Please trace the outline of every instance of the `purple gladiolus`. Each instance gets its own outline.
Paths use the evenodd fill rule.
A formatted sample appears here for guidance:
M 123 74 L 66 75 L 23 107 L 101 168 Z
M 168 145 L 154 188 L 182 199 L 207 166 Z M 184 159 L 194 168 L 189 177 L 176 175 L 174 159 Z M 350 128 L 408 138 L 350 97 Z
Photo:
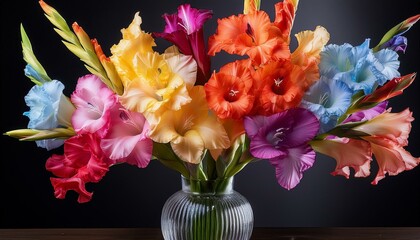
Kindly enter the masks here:
M 289 190 L 293 188 L 299 183 L 303 176 L 303 172 L 311 167 L 315 160 L 315 152 L 308 143 L 315 136 L 319 129 L 319 122 L 315 115 L 308 110 L 301 108 L 294 108 L 269 116 L 249 116 L 244 118 L 244 126 L 247 134 L 250 138 L 250 151 L 253 156 L 257 158 L 266 159 L 276 168 L 276 178 L 281 186 Z
M 163 33 L 153 33 L 154 36 L 163 38 L 176 45 L 183 54 L 188 55 L 192 55 L 196 61 L 200 71 L 197 72 L 197 84 L 203 85 L 210 76 L 210 58 L 207 52 L 204 39 L 203 26 L 206 21 L 211 18 L 213 14 L 211 10 L 206 10 L 193 8 L 188 4 L 183 4 L 178 7 L 178 13 L 170 14 L 164 14 L 163 17 L 165 20 L 167 25 L 166 25 Z
M 404 54 L 407 47 L 407 38 L 403 36 L 398 36 L 400 35 L 396 36 L 395 36 L 390 40 L 384 44 L 383 45 L 381 48 L 388 48 L 397 52 L 398 51 L 402 51 Z

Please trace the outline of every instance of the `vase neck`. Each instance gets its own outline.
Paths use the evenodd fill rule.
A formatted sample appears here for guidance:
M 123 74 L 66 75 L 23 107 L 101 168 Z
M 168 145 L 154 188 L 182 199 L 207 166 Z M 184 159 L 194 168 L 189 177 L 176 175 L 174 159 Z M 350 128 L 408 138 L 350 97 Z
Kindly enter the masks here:
M 228 194 L 233 192 L 233 177 L 213 180 L 199 180 L 189 179 L 182 176 L 181 175 L 182 187 L 182 191 L 192 194 L 197 194 L 204 195 L 202 194 L 211 195 L 215 195 Z

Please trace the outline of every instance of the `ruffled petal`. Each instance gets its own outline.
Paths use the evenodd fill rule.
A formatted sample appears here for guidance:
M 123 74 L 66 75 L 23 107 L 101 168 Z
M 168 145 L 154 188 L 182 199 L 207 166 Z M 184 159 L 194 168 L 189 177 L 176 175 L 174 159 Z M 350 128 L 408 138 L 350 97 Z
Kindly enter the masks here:
M 87 191 L 83 182 L 80 178 L 72 178 L 66 179 L 54 178 L 50 178 L 51 183 L 54 189 L 54 194 L 56 198 L 60 199 L 64 199 L 66 195 L 67 191 L 72 190 L 76 191 L 79 195 L 78 200 L 79 203 L 84 203 L 90 201 L 92 197 L 93 193 Z
M 288 155 L 284 158 L 279 157 L 277 158 L 270 159 L 270 163 L 275 167 L 276 171 L 276 177 L 279 184 L 283 187 L 288 190 L 293 189 L 300 181 L 303 177 L 303 172 L 311 167 L 315 161 L 316 154 L 309 145 L 303 145 L 296 148 L 292 148 L 288 149 Z
M 272 144 L 265 139 L 265 137 L 261 136 L 255 136 L 250 143 L 250 152 L 254 157 L 264 159 L 269 159 L 279 157 L 283 157 L 287 156 L 288 150 L 276 148 L 274 148 Z
M 370 175 L 370 164 L 372 160 L 372 151 L 369 142 L 361 140 L 357 140 L 345 138 L 331 138 L 333 139 L 328 139 L 313 141 L 311 142 L 311 146 L 318 152 L 331 157 L 335 159 L 337 163 L 335 170 L 330 174 L 335 175 L 341 175 L 349 179 L 350 173 L 349 167 L 355 169 L 355 177 L 366 177 Z
M 190 56 L 183 55 L 181 54 L 177 54 L 179 55 L 172 56 L 166 59 L 166 60 L 168 64 L 171 68 L 174 73 L 178 74 L 185 83 L 188 89 L 195 85 L 197 70 L 197 65 L 193 58 Z
M 329 40 L 330 36 L 327 30 L 321 26 L 317 26 L 314 31 L 309 31 L 309 30 L 301 32 L 295 35 L 297 39 L 298 43 L 298 47 L 296 49 L 292 54 L 292 61 L 293 63 L 302 67 L 307 66 L 312 62 L 319 63 L 320 59 L 320 53 Z
M 374 155 L 379 167 L 378 172 L 375 178 L 372 182 L 375 186 L 380 180 L 384 178 L 387 173 L 390 175 L 397 175 L 405 170 L 409 170 L 420 164 L 420 158 L 415 158 L 401 146 L 397 144 L 397 143 L 386 138 L 378 137 L 365 137 L 364 139 L 368 140 L 371 144 Z
M 408 145 L 408 140 L 409 134 L 411 130 L 411 122 L 415 120 L 412 116 L 412 112 L 407 109 L 399 113 L 391 113 L 389 108 L 387 111 L 356 127 L 354 129 L 358 131 L 364 132 L 371 135 L 385 137 L 397 143 L 402 146 Z

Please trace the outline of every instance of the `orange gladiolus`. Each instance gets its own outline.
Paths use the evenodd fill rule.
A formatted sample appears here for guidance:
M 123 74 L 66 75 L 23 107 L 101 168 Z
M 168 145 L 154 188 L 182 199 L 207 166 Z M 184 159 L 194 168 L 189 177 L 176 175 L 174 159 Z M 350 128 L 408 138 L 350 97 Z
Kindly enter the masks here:
M 298 67 L 294 65 L 289 61 L 284 60 L 282 61 L 276 61 L 268 63 L 257 70 L 254 75 L 257 87 L 259 93 L 257 97 L 253 112 L 258 114 L 267 116 L 290 108 L 298 106 L 303 96 L 304 92 L 303 86 L 298 82 L 303 79 L 304 79 L 305 75 L 303 71 Z
M 290 58 L 290 52 L 288 43 L 283 38 L 283 31 L 272 23 L 268 14 L 263 11 L 253 11 L 248 14 L 240 14 L 236 16 L 232 16 L 218 20 L 218 24 L 217 33 L 213 35 L 209 38 L 209 55 L 213 56 L 218 52 L 223 50 L 231 54 L 243 55 L 247 55 L 253 60 L 256 65 L 262 64 L 271 59 Z
M 275 14 L 276 12 L 274 24 L 280 29 L 282 29 L 282 33 L 283 37 L 289 45 L 290 41 L 290 34 L 294 20 L 297 6 L 297 3 L 289 0 L 284 0 L 283 2 L 279 2 L 275 4 Z
M 253 80 L 250 73 L 251 69 L 249 60 L 239 60 L 232 63 L 227 64 L 222 67 L 218 73 L 214 73 L 205 85 L 206 96 L 209 107 L 211 109 L 216 113 L 219 118 L 224 119 L 228 118 L 239 119 L 249 113 L 253 106 L 254 98 L 252 89 L 253 85 Z

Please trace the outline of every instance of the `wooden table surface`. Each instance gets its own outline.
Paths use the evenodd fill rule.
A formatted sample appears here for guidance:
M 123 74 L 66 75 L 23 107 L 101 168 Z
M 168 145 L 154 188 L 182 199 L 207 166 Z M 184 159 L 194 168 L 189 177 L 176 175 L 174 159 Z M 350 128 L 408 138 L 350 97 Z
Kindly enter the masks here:
M 372 240 L 420 240 L 420 227 L 386 228 L 379 228 L 255 228 L 251 240 L 266 240 L 270 239 L 287 240 Z M 129 240 L 133 239 L 148 240 L 163 240 L 160 229 L 156 228 L 52 228 L 50 229 L 0 229 L 0 239 L 5 240 L 85 240 Z

